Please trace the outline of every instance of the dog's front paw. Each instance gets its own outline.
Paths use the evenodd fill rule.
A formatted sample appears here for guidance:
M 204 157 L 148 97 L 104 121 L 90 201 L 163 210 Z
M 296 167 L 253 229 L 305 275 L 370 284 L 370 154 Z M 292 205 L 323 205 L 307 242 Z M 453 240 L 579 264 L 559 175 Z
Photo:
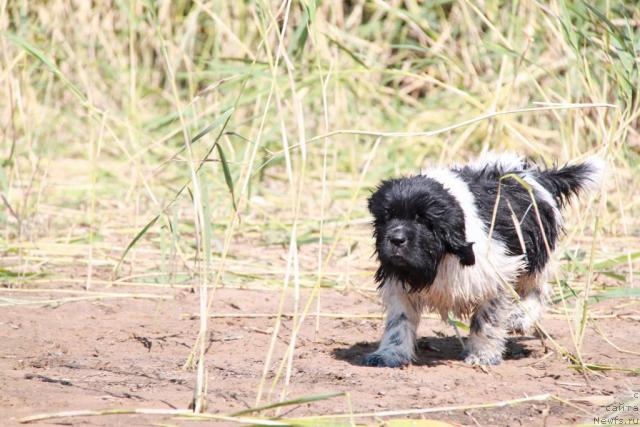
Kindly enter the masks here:
M 534 322 L 530 319 L 520 310 L 515 310 L 510 316 L 507 321 L 507 330 L 512 333 L 521 335 L 525 335 L 532 329 Z
M 410 364 L 411 358 L 403 355 L 392 353 L 374 352 L 369 354 L 364 357 L 364 363 L 366 366 L 381 367 L 388 367 L 395 368 L 405 366 Z
M 482 353 L 478 354 L 474 353 L 463 353 L 462 357 L 463 357 L 465 363 L 472 365 L 499 365 L 502 361 L 502 356 L 499 354 L 492 354 Z

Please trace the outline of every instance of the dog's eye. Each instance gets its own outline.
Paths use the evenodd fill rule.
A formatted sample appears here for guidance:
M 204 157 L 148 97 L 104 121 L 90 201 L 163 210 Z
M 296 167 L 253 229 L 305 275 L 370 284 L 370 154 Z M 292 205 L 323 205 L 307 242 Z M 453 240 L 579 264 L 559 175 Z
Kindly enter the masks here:
M 430 230 L 432 229 L 433 225 L 429 218 L 424 215 L 420 213 L 416 213 L 415 216 L 415 221 L 425 226 Z

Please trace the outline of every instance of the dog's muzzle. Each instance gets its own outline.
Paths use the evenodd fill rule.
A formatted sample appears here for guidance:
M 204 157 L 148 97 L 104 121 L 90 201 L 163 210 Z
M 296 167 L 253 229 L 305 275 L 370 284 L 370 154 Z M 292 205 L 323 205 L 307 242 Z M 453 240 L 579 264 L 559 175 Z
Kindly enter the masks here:
M 411 243 L 412 243 L 413 233 L 405 225 L 398 225 L 388 231 L 386 238 L 386 247 L 387 257 L 392 264 L 401 267 L 407 265 L 407 259 L 409 255 Z
M 408 237 L 405 227 L 399 226 L 392 230 L 389 234 L 389 240 L 392 245 L 396 248 L 402 248 L 407 245 Z

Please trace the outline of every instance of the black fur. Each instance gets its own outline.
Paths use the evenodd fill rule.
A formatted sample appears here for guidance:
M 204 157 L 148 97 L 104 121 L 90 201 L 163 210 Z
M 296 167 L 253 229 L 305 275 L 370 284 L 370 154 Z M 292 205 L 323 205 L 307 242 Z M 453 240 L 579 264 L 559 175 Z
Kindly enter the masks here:
M 500 198 L 495 218 L 493 232 L 495 238 L 503 242 L 511 254 L 520 256 L 523 252 L 521 243 L 518 238 L 512 215 L 512 210 L 520 223 L 520 227 L 527 255 L 527 272 L 536 272 L 542 270 L 549 258 L 544 242 L 545 236 L 552 251 L 558 238 L 559 227 L 554 216 L 553 207 L 536 196 L 538 210 L 544 230 L 544 234 L 539 226 L 528 190 L 514 178 L 506 178 L 501 181 Z M 466 167 L 457 171 L 459 175 L 468 185 L 471 192 L 474 196 L 478 214 L 488 230 L 492 222 L 500 177 L 515 171 L 505 171 L 495 167 L 486 168 L 479 171 Z
M 556 200 L 559 206 L 561 207 L 567 204 L 571 196 L 576 196 L 589 182 L 590 178 L 594 173 L 593 166 L 588 163 L 575 164 L 577 165 L 566 166 L 559 168 L 556 167 L 542 170 L 533 171 L 532 175 L 539 183 L 551 193 Z
M 462 265 L 469 266 L 475 263 L 473 242 L 466 242 L 464 211 L 454 197 L 436 180 L 423 175 L 383 181 L 369 199 L 368 206 L 374 218 L 374 236 L 376 240 L 376 253 L 381 264 L 374 277 L 381 286 L 387 278 L 397 278 L 412 291 L 418 291 L 431 285 L 435 279 L 439 263 L 447 253 L 457 256 Z M 562 228 L 554 214 L 554 208 L 563 206 L 571 197 L 585 187 L 593 171 L 590 163 L 544 169 L 523 160 L 521 164 L 506 168 L 500 164 L 491 164 L 480 170 L 476 167 L 466 166 L 452 169 L 468 186 L 473 196 L 478 215 L 489 230 L 500 184 L 500 196 L 493 229 L 493 238 L 503 241 L 510 255 L 522 255 L 523 251 L 511 213 L 517 218 L 524 242 L 528 274 L 541 271 L 550 259 L 545 243 L 546 238 L 550 251 L 554 249 Z M 533 178 L 553 196 L 556 207 L 545 201 L 538 192 L 533 191 L 540 218 L 541 228 L 528 190 L 516 178 L 505 176 L 510 174 Z
M 403 313 L 399 316 L 394 318 L 388 319 L 386 326 L 387 329 L 391 329 L 397 326 L 401 323 L 407 321 L 407 316 Z
M 381 264 L 375 276 L 377 282 L 382 284 L 386 278 L 393 277 L 399 279 L 413 291 L 420 290 L 432 284 L 436 276 L 438 265 L 447 252 L 456 255 L 463 265 L 474 265 L 475 259 L 472 247 L 473 243 L 465 240 L 465 220 L 463 211 L 455 199 L 439 182 L 424 176 L 411 177 L 384 181 L 369 199 L 369 209 L 374 217 L 374 236 L 376 240 L 376 251 Z M 395 235 L 405 242 L 398 245 L 392 242 Z
M 518 238 L 512 215 L 512 211 L 518 220 L 526 251 L 527 273 L 535 273 L 541 271 L 547 263 L 550 255 L 545 245 L 545 237 L 550 250 L 554 251 L 562 226 L 558 222 L 554 214 L 554 207 L 542 199 L 538 191 L 533 191 L 542 226 L 538 222 L 529 191 L 517 180 L 507 176 L 511 174 L 521 177 L 526 173 L 551 193 L 556 203 L 556 207 L 562 207 L 588 183 L 588 179 L 592 171 L 590 165 L 586 163 L 558 168 L 543 169 L 524 161 L 520 167 L 507 169 L 494 164 L 479 170 L 467 166 L 454 170 L 466 182 L 474 197 L 478 213 L 488 229 L 491 225 L 499 182 L 501 195 L 494 223 L 494 236 L 505 244 L 511 255 L 523 255 L 522 244 Z

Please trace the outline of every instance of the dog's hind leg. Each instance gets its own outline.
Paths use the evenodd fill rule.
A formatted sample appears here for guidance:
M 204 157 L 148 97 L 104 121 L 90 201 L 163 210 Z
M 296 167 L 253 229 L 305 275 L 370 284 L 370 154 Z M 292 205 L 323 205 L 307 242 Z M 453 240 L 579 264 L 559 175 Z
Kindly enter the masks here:
M 383 301 L 387 311 L 385 330 L 378 349 L 365 357 L 364 363 L 369 366 L 378 366 L 397 367 L 409 364 L 415 356 L 416 334 L 423 307 L 422 299 L 418 293 L 408 293 L 400 283 L 389 280 L 382 288 Z
M 521 297 L 519 302 L 514 305 L 507 322 L 509 331 L 521 334 L 528 333 L 540 318 L 544 309 L 547 299 L 551 292 L 551 288 L 546 282 L 546 271 L 537 275 L 525 276 L 519 280 L 517 290 Z
M 476 365 L 495 365 L 500 363 L 504 352 L 507 333 L 507 321 L 513 308 L 513 302 L 508 296 L 500 295 L 486 301 L 480 305 L 472 316 L 470 328 L 470 334 L 467 340 L 465 352 L 463 353 L 465 363 Z
M 532 291 L 514 305 L 507 321 L 507 324 L 509 331 L 520 334 L 524 334 L 528 333 L 539 319 L 541 317 L 544 305 L 542 292 L 538 289 Z

